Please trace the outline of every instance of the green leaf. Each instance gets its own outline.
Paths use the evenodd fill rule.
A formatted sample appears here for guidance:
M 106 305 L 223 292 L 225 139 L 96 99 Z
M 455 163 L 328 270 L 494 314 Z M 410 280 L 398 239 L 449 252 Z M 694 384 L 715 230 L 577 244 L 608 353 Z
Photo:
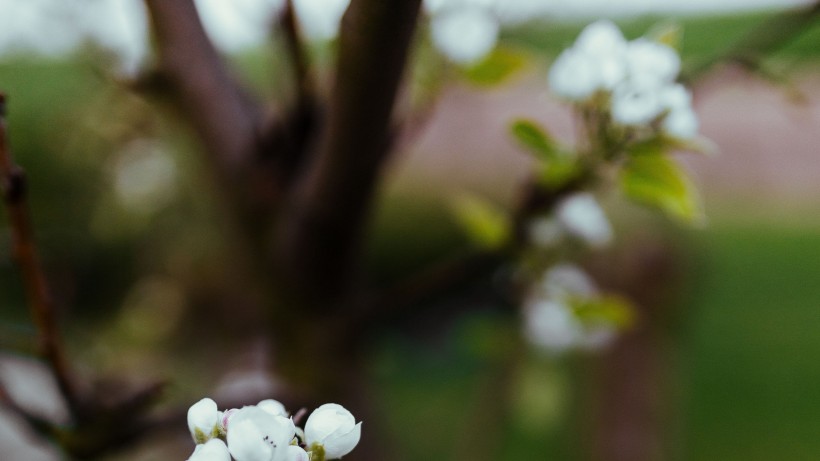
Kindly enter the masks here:
M 538 176 L 540 184 L 552 189 L 557 189 L 579 176 L 582 171 L 581 164 L 573 157 L 566 156 L 562 157 L 557 157 L 552 160 L 541 165 Z
M 666 155 L 656 154 L 654 155 L 635 155 L 630 157 L 621 171 L 620 182 L 622 190 L 626 196 L 635 201 L 659 208 L 671 217 L 690 224 L 700 224 L 705 220 L 698 192 L 685 173 L 675 161 Z
M 488 248 L 498 248 L 504 245 L 510 237 L 512 224 L 509 216 L 502 210 L 483 199 L 470 195 L 463 195 L 456 198 L 453 202 L 453 210 L 456 218 L 473 242 L 480 246 Z
M 488 54 L 482 61 L 464 70 L 464 75 L 471 83 L 481 86 L 493 86 L 502 83 L 515 73 L 523 68 L 527 62 L 527 58 L 523 53 L 500 47 L 496 47 L 493 51 Z
M 555 141 L 534 121 L 526 119 L 518 119 L 512 123 L 510 129 L 513 136 L 521 145 L 533 153 L 539 160 L 553 160 L 557 155 L 557 150 Z
M 570 303 L 576 314 L 583 324 L 596 325 L 604 324 L 613 326 L 620 329 L 625 329 L 633 326 L 636 320 L 636 310 L 633 304 L 628 300 L 620 296 L 614 295 L 606 295 L 598 297 L 574 300 Z

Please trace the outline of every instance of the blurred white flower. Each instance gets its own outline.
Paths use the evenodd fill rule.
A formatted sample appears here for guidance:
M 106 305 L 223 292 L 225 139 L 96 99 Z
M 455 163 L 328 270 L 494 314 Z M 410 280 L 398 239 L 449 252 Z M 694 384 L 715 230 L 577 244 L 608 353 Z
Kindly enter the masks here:
M 648 124 L 655 118 L 662 113 L 664 108 L 659 97 L 659 87 L 650 85 L 638 85 L 633 82 L 624 82 L 613 90 L 611 101 L 611 112 L 614 121 L 623 125 L 632 126 L 639 126 Z
M 580 101 L 590 98 L 599 88 L 599 79 L 597 73 L 597 67 L 593 57 L 586 53 L 570 48 L 562 52 L 554 62 L 548 74 L 548 82 L 552 91 L 557 95 L 573 101 Z
M 541 285 L 548 297 L 563 301 L 567 301 L 571 298 L 576 297 L 591 297 L 597 295 L 598 292 L 597 288 L 589 276 L 580 268 L 574 264 L 566 263 L 561 263 L 555 265 L 547 271 L 542 278 Z
M 621 52 L 626 42 L 619 28 L 612 22 L 608 20 L 600 20 L 586 26 L 579 35 L 574 45 L 578 49 L 597 54 L 609 54 Z
M 581 332 L 580 324 L 571 311 L 565 304 L 550 300 L 540 300 L 526 305 L 524 311 L 524 321 L 525 337 L 534 345 L 555 352 L 562 352 L 573 347 Z
M 599 247 L 610 243 L 613 237 L 613 231 L 609 222 L 594 196 L 589 193 L 576 193 L 562 200 L 556 207 L 555 215 L 563 227 L 570 233 L 594 247 Z
M 469 64 L 477 62 L 489 53 L 494 47 L 497 41 L 500 27 L 498 21 L 487 8 L 471 7 L 448 9 L 434 15 L 431 21 L 431 37 L 436 48 L 453 61 L 462 64 Z
M 246 406 L 234 413 L 229 419 L 227 434 L 227 444 L 230 454 L 238 461 L 288 461 L 291 454 L 288 448 L 296 433 L 295 427 L 291 419 L 280 416 L 274 415 L 256 406 Z
M 356 423 L 352 414 L 339 404 L 329 403 L 321 406 L 313 411 L 306 422 L 305 429 L 306 443 L 309 448 L 315 445 L 322 445 L 327 459 L 338 459 L 352 451 L 359 442 L 361 434 L 361 422 Z
M 675 49 L 667 45 L 643 38 L 639 38 L 628 43 L 626 53 L 626 59 L 629 78 L 636 82 L 645 82 L 650 85 L 673 82 L 679 73 L 681 64 L 679 56 Z
M 215 436 L 218 431 L 218 427 L 220 416 L 216 403 L 211 398 L 203 398 L 189 408 L 187 415 L 187 420 L 189 429 L 194 441 L 198 444 L 204 443 Z
M 665 132 L 671 136 L 680 139 L 689 139 L 693 138 L 697 135 L 699 127 L 697 116 L 690 107 L 673 110 L 667 114 L 662 123 L 662 127 Z
M 661 94 L 661 101 L 668 113 L 664 118 L 662 123 L 662 127 L 665 132 L 671 136 L 681 139 L 690 139 L 696 136 L 698 131 L 699 125 L 697 117 L 692 108 L 692 97 L 690 92 L 686 88 L 679 84 L 669 86 L 665 87 Z
M 626 63 L 623 57 L 628 45 L 619 30 L 611 21 L 601 20 L 587 26 L 581 33 L 573 46 L 561 53 L 552 66 L 548 78 L 551 89 L 557 94 L 568 99 L 579 101 L 587 99 L 599 90 L 610 90 L 625 78 Z
M 225 443 L 219 439 L 212 439 L 203 444 L 198 444 L 195 448 L 193 454 L 188 459 L 188 461 L 231 461 L 231 456 Z

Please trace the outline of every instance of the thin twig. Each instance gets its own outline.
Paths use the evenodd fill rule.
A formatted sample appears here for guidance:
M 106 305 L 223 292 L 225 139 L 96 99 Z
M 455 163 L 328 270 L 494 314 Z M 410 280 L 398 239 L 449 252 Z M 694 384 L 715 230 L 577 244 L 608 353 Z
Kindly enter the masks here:
M 47 362 L 61 392 L 73 414 L 77 413 L 80 403 L 59 330 L 55 308 L 46 277 L 39 259 L 32 226 L 26 200 L 26 182 L 23 170 L 13 163 L 7 141 L 7 130 L 5 118 L 6 99 L 4 94 L 0 94 L 0 185 L 11 228 L 13 253 L 16 262 L 21 269 L 27 300 L 38 335 L 38 350 Z

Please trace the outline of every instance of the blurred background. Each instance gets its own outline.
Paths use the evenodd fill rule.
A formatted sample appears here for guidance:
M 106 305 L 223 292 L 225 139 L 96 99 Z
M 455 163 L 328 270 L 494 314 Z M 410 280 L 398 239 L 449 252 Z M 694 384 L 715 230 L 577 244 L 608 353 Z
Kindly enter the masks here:
M 432 315 L 389 319 L 375 337 L 370 366 L 387 427 L 402 459 L 630 459 L 605 455 L 611 448 L 652 445 L 650 459 L 727 460 L 816 459 L 820 454 L 820 198 L 820 60 L 820 29 L 815 22 L 788 44 L 765 58 L 765 72 L 751 73 L 718 64 L 692 84 L 702 133 L 716 144 L 719 155 L 681 154 L 703 194 L 709 223 L 702 229 L 685 228 L 628 204 L 616 194 L 604 204 L 617 232 L 616 246 L 584 262 L 604 285 L 620 288 L 641 300 L 643 323 L 608 350 L 560 355 L 528 352 L 514 369 L 502 362 L 502 352 L 516 334 L 519 319 L 494 305 L 493 280 L 479 280 L 470 288 L 418 306 Z M 205 395 L 276 394 L 277 380 L 264 373 L 266 340 L 244 334 L 257 317 L 230 304 L 241 287 L 218 194 L 201 160 L 196 139 L 176 113 L 133 90 L 131 82 L 154 62 L 144 7 L 135 0 L 0 0 L 0 90 L 8 94 L 9 135 L 16 159 L 30 179 L 30 204 L 43 258 L 54 289 L 70 350 L 80 369 L 136 381 L 165 377 L 171 381 L 164 404 L 186 406 Z M 548 94 L 545 77 L 550 63 L 590 20 L 613 17 L 629 39 L 672 20 L 683 28 L 681 53 L 685 66 L 706 62 L 783 10 L 809 5 L 807 1 L 471 1 L 471 17 L 452 27 L 439 18 L 456 10 L 447 0 L 429 1 L 413 54 L 409 104 L 424 109 L 425 122 L 388 165 L 367 250 L 375 285 L 386 285 L 467 244 L 449 209 L 448 198 L 461 191 L 476 191 L 510 207 L 532 165 L 508 135 L 510 121 L 522 117 L 538 120 L 566 143 L 574 139 L 570 108 Z M 282 75 L 283 41 L 273 26 L 282 2 L 274 0 L 197 1 L 208 32 L 257 96 L 269 100 L 286 97 L 292 87 Z M 4 218 L 0 227 L 0 377 L 21 400 L 54 420 L 66 417 L 41 367 L 31 358 L 35 336 L 10 252 L 10 234 Z M 304 0 L 295 2 L 321 82 L 328 82 L 343 0 Z M 57 452 L 4 413 L 0 448 L 19 450 L 18 460 L 58 459 Z M 182 421 L 179 432 L 155 437 L 112 459 L 184 459 L 191 450 Z M 459 303 L 464 308 L 435 313 L 443 303 Z M 631 275 L 613 276 L 612 264 L 620 264 Z

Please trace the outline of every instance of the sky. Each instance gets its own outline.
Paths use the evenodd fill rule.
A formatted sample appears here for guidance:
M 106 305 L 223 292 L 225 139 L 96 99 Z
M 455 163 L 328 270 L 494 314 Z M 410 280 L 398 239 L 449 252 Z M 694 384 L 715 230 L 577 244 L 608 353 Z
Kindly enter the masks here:
M 0 55 L 11 53 L 58 55 L 72 50 L 87 40 L 94 40 L 117 52 L 122 61 L 122 70 L 127 73 L 135 71 L 146 56 L 148 49 L 148 38 L 144 8 L 139 0 L 0 0 Z M 458 8 L 479 8 L 501 21 L 508 23 L 541 15 L 557 18 L 568 18 L 581 16 L 614 17 L 656 13 L 692 13 L 767 8 L 780 8 L 811 3 L 811 0 L 426 0 L 426 10 L 432 15 Z M 282 0 L 196 0 L 204 24 L 218 46 L 224 50 L 233 51 L 258 44 L 266 39 L 272 19 L 281 8 Z M 294 0 L 303 28 L 310 37 L 327 39 L 335 34 L 339 20 L 348 0 Z

